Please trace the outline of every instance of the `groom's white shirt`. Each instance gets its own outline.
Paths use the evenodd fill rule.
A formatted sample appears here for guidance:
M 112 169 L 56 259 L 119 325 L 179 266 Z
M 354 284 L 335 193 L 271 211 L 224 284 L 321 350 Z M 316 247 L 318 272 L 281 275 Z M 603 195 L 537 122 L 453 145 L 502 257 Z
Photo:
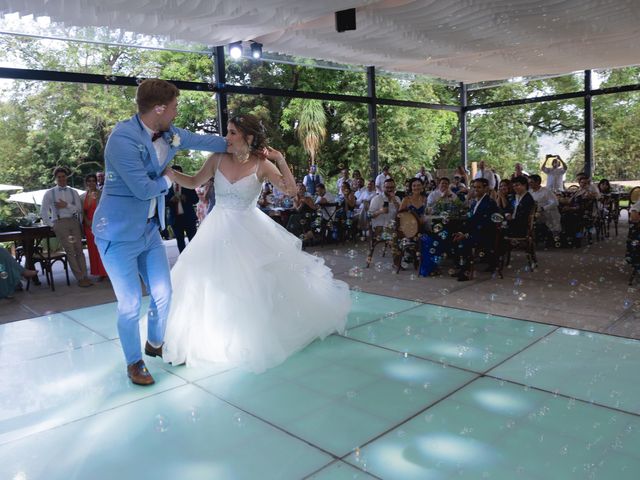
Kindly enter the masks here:
M 152 143 L 157 155 L 158 165 L 162 165 L 168 154 L 169 150 L 169 145 L 163 138 L 159 138 L 159 139 Z M 156 209 L 157 202 L 157 198 L 153 197 L 151 200 L 148 215 L 148 219 L 154 216 Z M 148 134 L 153 138 L 154 131 L 141 121 L 143 127 Z M 167 183 L 167 187 L 170 188 L 172 184 L 171 180 L 165 175 L 163 177 Z M 160 212 L 157 213 L 160 215 Z

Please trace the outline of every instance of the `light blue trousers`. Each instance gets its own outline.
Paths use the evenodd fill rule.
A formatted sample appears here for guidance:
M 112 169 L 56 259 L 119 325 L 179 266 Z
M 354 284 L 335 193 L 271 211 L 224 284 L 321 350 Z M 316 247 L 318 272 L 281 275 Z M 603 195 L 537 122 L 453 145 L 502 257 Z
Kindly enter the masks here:
M 148 325 L 147 340 L 156 346 L 163 343 L 172 292 L 168 259 L 159 233 L 157 220 L 149 222 L 143 236 L 135 241 L 112 241 L 96 238 L 95 241 L 112 285 L 118 302 L 118 330 L 127 365 L 137 362 L 142 358 L 139 325 L 142 291 L 140 281 L 141 276 L 151 299 L 148 314 Z

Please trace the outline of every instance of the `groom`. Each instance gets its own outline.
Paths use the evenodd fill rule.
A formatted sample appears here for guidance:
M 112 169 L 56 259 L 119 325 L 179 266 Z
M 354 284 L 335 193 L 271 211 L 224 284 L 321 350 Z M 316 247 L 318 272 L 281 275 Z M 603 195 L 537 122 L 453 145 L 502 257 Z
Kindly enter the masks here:
M 155 383 L 142 360 L 139 326 L 141 295 L 140 276 L 144 282 L 151 299 L 148 314 L 148 328 L 145 353 L 150 356 L 162 356 L 162 347 L 172 291 L 170 279 L 169 265 L 159 231 L 165 228 L 165 196 L 173 181 L 172 170 L 166 168 L 178 150 L 187 149 L 220 152 L 226 151 L 226 142 L 222 137 L 210 135 L 197 135 L 171 125 L 177 114 L 179 90 L 171 83 L 156 79 L 147 79 L 140 84 L 136 93 L 138 114 L 116 125 L 110 136 L 105 149 L 106 180 L 103 188 L 101 200 L 95 213 L 92 228 L 101 257 L 113 286 L 118 303 L 118 330 L 127 365 L 128 376 L 134 384 L 149 385 Z

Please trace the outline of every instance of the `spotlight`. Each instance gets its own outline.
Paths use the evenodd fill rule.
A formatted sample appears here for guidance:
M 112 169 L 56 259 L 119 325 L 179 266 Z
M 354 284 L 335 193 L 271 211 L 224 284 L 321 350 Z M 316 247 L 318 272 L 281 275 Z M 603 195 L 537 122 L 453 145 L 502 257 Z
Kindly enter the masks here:
M 238 42 L 230 43 L 229 46 L 229 55 L 234 59 L 239 59 L 242 55 L 242 42 L 240 41 Z
M 262 44 L 257 42 L 252 42 L 251 45 L 251 54 L 254 59 L 260 59 L 262 56 Z

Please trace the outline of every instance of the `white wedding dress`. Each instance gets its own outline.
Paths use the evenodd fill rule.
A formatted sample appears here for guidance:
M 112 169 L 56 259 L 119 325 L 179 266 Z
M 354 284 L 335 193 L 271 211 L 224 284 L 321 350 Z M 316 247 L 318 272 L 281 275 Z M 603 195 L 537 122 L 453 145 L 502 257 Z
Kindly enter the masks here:
M 351 304 L 348 284 L 335 280 L 322 259 L 301 251 L 301 241 L 258 209 L 256 204 L 262 185 L 255 172 L 231 184 L 219 169 L 214 180 L 216 205 L 202 223 L 196 235 L 181 254 L 171 273 L 173 294 L 163 350 L 163 359 L 174 364 L 196 365 L 203 362 L 214 362 L 243 367 L 257 373 L 276 365 L 317 338 L 322 338 L 336 331 L 343 332 Z

